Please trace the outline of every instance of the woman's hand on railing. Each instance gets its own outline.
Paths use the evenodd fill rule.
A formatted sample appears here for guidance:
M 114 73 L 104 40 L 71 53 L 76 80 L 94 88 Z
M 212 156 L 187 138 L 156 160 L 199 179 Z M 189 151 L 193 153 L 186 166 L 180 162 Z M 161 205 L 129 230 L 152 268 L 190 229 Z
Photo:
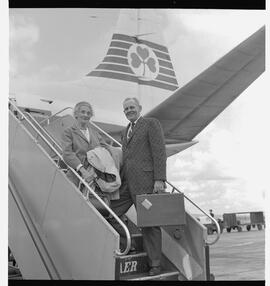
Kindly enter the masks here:
M 90 171 L 94 169 L 92 168 L 89 170 L 87 170 L 83 167 L 81 167 L 79 171 L 80 171 L 82 178 L 88 183 L 89 183 L 93 180 L 95 175 L 93 170 L 93 172 Z

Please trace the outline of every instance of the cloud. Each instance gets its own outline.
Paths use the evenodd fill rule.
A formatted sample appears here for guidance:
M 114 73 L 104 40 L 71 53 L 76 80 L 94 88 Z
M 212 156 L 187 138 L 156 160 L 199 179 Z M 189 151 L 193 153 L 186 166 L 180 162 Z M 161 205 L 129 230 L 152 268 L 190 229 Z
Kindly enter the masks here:
M 47 81 L 54 82 L 56 78 L 59 80 L 59 74 L 62 74 L 62 70 L 59 65 L 55 64 L 51 64 L 53 65 L 47 65 L 40 69 L 39 76 L 42 80 Z
M 23 68 L 27 68 L 29 61 L 31 61 L 35 58 L 34 51 L 34 45 L 38 42 L 39 38 L 39 30 L 37 26 L 32 22 L 30 18 L 19 15 L 10 15 L 10 72 L 11 76 L 15 76 L 20 73 Z
M 194 10 L 173 10 L 168 10 L 168 15 L 169 22 L 164 32 L 164 36 L 169 46 L 179 84 L 184 85 L 194 77 L 200 73 L 230 50 L 265 24 L 266 20 L 266 14 L 261 11 L 240 11 Z M 252 22 L 250 20 L 252 16 Z
M 27 47 L 31 46 L 37 42 L 39 38 L 39 30 L 37 26 L 33 23 L 32 24 L 31 19 L 23 16 L 18 16 L 18 15 L 15 17 L 11 15 L 10 18 L 10 41 L 14 44 L 18 45 L 22 47 Z
M 230 117 L 229 124 L 219 124 L 219 120 L 225 120 L 221 118 L 212 123 L 209 129 L 207 128 L 196 138 L 200 142 L 191 148 L 173 157 L 168 159 L 168 179 L 193 200 L 206 210 L 210 208 L 216 209 L 220 214 L 228 212 L 264 210 L 264 197 L 269 185 L 266 179 L 266 168 L 261 168 L 262 157 L 265 153 L 266 147 L 265 143 L 261 143 L 262 149 L 257 149 L 258 143 L 258 139 L 251 136 L 250 127 L 256 123 L 246 117 L 250 108 L 254 110 L 255 106 L 253 101 L 253 105 L 243 106 L 239 109 L 235 107 L 239 115 Z M 232 116 L 234 111 L 229 111 Z M 263 127 L 261 131 L 266 132 Z M 238 116 L 241 120 L 237 121 Z M 224 117 L 228 116 L 224 113 Z
M 198 206 L 203 208 L 206 212 L 210 209 L 213 209 L 215 213 L 221 215 L 226 212 L 254 211 L 264 210 L 263 205 L 263 200 L 254 199 L 254 194 L 252 199 L 247 193 L 245 186 L 245 181 L 238 179 L 238 180 L 228 181 L 208 181 L 184 182 L 178 183 L 181 191 L 183 191 L 185 195 L 197 204 Z M 194 214 L 199 212 L 195 208 L 191 207 L 192 205 L 186 201 L 187 209 L 193 209 Z
M 48 82 L 55 82 L 56 78 L 60 83 L 65 78 L 66 70 L 62 71 L 59 65 L 55 64 L 50 64 L 39 67 L 40 61 L 37 56 L 36 44 L 38 46 L 40 39 L 40 29 L 34 22 L 31 17 L 13 13 L 15 14 L 10 15 L 10 89 L 11 93 L 21 93 L 25 94 L 29 93 L 34 94 L 40 91 L 39 90 L 44 88 L 44 84 Z
M 243 174 L 236 171 L 239 169 L 231 170 L 230 168 L 226 167 L 223 161 L 223 153 L 221 156 L 216 149 L 213 155 L 211 148 L 206 152 L 202 152 L 198 151 L 194 152 L 189 151 L 189 154 L 177 155 L 174 160 L 169 159 L 168 180 L 174 184 L 190 198 L 205 210 L 212 208 L 219 214 L 230 211 L 233 212 L 241 211 L 264 210 L 264 194 L 266 191 L 266 185 L 262 186 L 262 182 L 254 180 L 255 173 L 248 178 Z M 170 170 L 173 170 L 170 174 Z

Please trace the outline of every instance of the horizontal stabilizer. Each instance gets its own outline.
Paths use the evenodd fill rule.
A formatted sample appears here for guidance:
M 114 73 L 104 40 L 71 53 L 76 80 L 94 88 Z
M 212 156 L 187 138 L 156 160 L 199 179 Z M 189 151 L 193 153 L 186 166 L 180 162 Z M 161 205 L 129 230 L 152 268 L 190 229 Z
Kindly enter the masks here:
M 255 80 L 265 71 L 265 27 L 263 27 L 256 32 L 220 59 L 190 82 L 178 90 L 171 96 L 145 115 L 147 117 L 152 117 L 156 118 L 160 121 L 163 128 L 166 139 L 174 139 L 180 142 L 189 142 L 209 124 L 214 119 L 236 98 Z
M 174 144 L 166 144 L 166 151 L 167 157 L 171 156 L 184 150 L 188 148 L 197 143 L 199 142 L 197 141 L 192 141 L 190 142 Z

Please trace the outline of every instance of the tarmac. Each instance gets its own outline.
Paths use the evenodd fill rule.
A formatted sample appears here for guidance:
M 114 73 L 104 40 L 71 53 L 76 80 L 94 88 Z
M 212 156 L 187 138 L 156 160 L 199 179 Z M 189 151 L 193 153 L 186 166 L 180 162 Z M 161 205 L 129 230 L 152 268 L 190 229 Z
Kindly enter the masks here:
M 248 231 L 244 230 L 240 232 L 233 230 L 228 234 L 225 229 L 220 237 L 219 241 L 215 244 L 210 246 L 210 272 L 214 274 L 216 280 L 265 280 L 265 231 L 264 229 L 260 231 L 255 228 Z M 209 236 L 209 241 L 215 234 Z
M 210 246 L 210 271 L 215 277 L 215 281 L 225 281 L 256 280 L 265 280 L 265 230 L 258 231 L 257 228 L 249 231 L 244 230 L 240 232 L 233 230 L 228 234 L 225 229 L 220 237 L 219 241 L 215 244 Z M 15 270 L 11 269 L 15 273 L 9 273 L 12 280 L 23 279 Z M 213 240 L 216 234 L 207 236 L 209 241 Z

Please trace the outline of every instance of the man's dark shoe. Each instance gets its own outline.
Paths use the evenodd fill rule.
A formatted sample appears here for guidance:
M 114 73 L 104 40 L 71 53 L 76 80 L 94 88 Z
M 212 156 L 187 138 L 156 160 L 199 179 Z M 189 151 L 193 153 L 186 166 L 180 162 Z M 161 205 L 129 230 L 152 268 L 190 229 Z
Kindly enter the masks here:
M 132 245 L 127 255 L 132 255 L 137 253 L 136 249 L 134 248 L 136 247 L 132 247 Z M 121 252 L 124 252 L 125 249 L 121 248 Z
M 134 246 L 133 248 L 132 245 L 128 254 L 133 255 L 131 254 L 136 254 L 136 250 Z
M 153 276 L 158 275 L 161 273 L 161 267 L 159 266 L 155 266 L 157 267 L 151 267 L 149 271 L 149 276 Z

